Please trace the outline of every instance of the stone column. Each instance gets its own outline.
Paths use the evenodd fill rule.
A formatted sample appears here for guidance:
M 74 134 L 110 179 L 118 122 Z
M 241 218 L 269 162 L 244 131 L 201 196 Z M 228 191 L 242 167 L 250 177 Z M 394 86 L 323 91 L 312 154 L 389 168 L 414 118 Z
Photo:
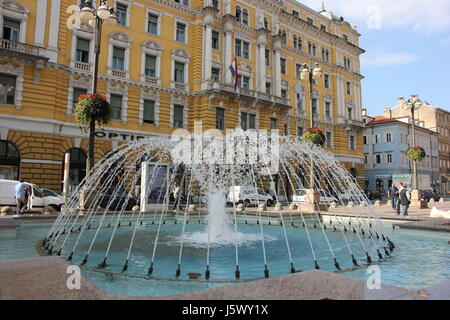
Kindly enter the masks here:
M 224 52 L 225 56 L 225 63 L 224 67 L 225 75 L 225 82 L 230 84 L 233 82 L 232 75 L 229 69 L 232 63 L 232 59 L 233 55 L 232 50 L 233 50 L 232 41 L 233 25 L 231 21 L 227 21 L 225 25 L 225 48 Z
M 203 82 L 204 86 L 207 86 L 207 81 L 211 80 L 212 71 L 211 73 L 212 65 L 212 24 L 213 20 L 212 16 L 208 15 L 206 16 L 205 17 L 205 26 L 204 53 L 204 73 Z M 207 88 L 202 88 L 205 89 Z
M 257 81 L 255 90 L 261 92 L 265 92 L 266 90 L 265 85 L 266 87 L 266 58 L 265 60 L 266 45 L 267 37 L 265 33 L 260 33 L 258 37 L 258 60 L 257 77 Z
M 281 96 L 281 44 L 281 40 L 277 39 L 273 44 L 274 54 L 274 90 L 273 94 L 277 96 Z

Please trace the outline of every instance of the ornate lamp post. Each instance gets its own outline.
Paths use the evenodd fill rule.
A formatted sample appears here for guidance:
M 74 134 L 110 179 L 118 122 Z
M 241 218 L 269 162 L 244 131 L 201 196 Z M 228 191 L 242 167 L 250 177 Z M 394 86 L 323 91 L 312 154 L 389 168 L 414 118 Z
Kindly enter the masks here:
M 310 128 L 313 129 L 314 127 L 314 117 L 313 94 L 313 87 L 314 81 L 318 81 L 323 75 L 323 69 L 318 65 L 320 64 L 316 63 L 308 69 L 308 64 L 303 64 L 300 74 L 301 81 L 309 81 L 310 97 Z M 313 162 L 311 156 L 310 176 L 309 183 L 309 189 L 307 192 L 307 198 L 311 205 L 318 204 L 320 199 L 320 194 L 315 190 L 314 183 L 314 167 Z
M 117 15 L 112 7 L 108 7 L 107 0 L 100 0 L 100 4 L 98 8 L 93 7 L 92 0 L 86 0 L 80 12 L 81 21 L 88 23 L 95 29 L 95 37 L 94 52 L 95 56 L 94 61 L 93 71 L 92 94 L 97 94 L 98 66 L 101 42 L 101 32 L 103 23 L 110 26 L 115 26 L 118 21 Z M 90 123 L 89 136 L 89 148 L 87 166 L 86 174 L 89 174 L 90 170 L 94 167 L 95 158 L 94 160 L 95 130 L 95 119 L 92 119 Z
M 416 147 L 415 126 L 415 110 L 419 109 L 423 105 L 417 95 L 412 95 L 406 102 L 404 98 L 399 98 L 398 103 L 403 109 L 411 110 L 412 125 L 412 131 L 411 129 L 412 137 L 412 147 Z M 413 190 L 411 196 L 412 207 L 421 207 L 421 194 L 418 188 L 417 160 L 413 160 L 413 184 L 412 186 Z

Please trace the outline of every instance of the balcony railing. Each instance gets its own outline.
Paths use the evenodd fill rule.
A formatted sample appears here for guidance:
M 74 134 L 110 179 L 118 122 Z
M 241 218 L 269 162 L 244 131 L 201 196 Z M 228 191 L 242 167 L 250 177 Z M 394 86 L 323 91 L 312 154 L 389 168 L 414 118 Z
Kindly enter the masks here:
M 20 42 L 13 41 L 6 39 L 0 39 L 0 49 L 5 50 L 12 53 L 17 53 L 40 57 L 45 57 L 45 50 L 44 48 Z
M 111 73 L 113 76 L 122 78 L 126 78 L 127 74 L 127 72 L 123 70 L 111 69 Z
M 91 69 L 91 65 L 88 63 L 78 61 L 74 61 L 74 68 L 85 71 L 90 71 Z
M 154 85 L 158 85 L 158 78 L 147 76 L 145 76 L 145 82 L 148 84 Z

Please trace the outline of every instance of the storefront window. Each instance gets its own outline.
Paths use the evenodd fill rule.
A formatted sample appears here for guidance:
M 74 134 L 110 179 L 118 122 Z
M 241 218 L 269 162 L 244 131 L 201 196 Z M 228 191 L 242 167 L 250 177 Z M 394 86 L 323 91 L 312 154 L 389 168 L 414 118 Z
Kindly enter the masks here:
M 20 156 L 20 154 L 16 146 L 12 143 L 4 140 L 0 140 L 0 179 L 13 180 L 19 180 Z
M 86 167 L 87 155 L 82 149 L 78 148 L 72 148 L 66 152 L 70 153 L 69 180 L 69 187 L 71 193 L 79 185 L 86 175 Z M 64 172 L 62 172 L 62 181 L 64 176 Z M 63 160 L 63 171 L 64 169 L 64 158 Z

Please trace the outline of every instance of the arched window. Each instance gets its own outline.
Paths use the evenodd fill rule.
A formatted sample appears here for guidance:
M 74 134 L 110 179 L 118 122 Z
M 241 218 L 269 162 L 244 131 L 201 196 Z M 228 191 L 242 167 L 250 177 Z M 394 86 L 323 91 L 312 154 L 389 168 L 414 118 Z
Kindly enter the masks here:
M 242 17 L 241 13 L 242 13 L 240 6 L 236 6 L 235 12 L 235 16 L 236 16 L 239 22 L 241 22 L 241 15 Z
M 86 170 L 87 156 L 84 150 L 77 148 L 72 148 L 67 151 L 67 153 L 70 153 L 69 176 L 69 186 L 72 191 L 86 176 Z M 63 159 L 63 163 L 62 181 L 64 176 L 64 156 Z
M 20 155 L 19 151 L 16 146 L 12 143 L 8 141 L 4 140 L 0 140 L 0 179 L 15 180 L 19 180 L 20 159 Z
M 249 23 L 249 17 L 248 10 L 244 8 L 242 12 L 242 23 L 246 25 L 250 24 Z
M 264 17 L 264 25 L 265 29 L 269 30 L 269 21 L 267 17 Z

